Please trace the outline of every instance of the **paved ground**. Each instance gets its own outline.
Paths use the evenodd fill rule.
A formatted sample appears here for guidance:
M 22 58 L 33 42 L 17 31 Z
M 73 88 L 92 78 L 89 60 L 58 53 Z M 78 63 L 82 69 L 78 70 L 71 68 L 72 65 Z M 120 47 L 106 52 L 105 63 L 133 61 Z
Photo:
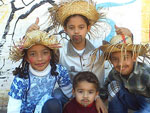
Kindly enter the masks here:
M 7 94 L 1 94 L 0 97 L 0 113 L 6 113 L 7 105 L 8 101 L 8 97 Z

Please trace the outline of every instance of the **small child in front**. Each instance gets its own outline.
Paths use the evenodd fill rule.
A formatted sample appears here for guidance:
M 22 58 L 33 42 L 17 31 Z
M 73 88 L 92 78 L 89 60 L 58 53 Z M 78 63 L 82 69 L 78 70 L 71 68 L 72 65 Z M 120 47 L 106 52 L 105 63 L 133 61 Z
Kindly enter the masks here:
M 72 85 L 68 73 L 67 69 L 59 64 L 57 64 L 57 50 L 59 46 L 57 41 L 55 37 L 54 36 L 50 36 L 45 32 L 38 30 L 36 30 L 26 34 L 24 38 L 17 43 L 19 44 L 14 45 L 10 53 L 10 57 L 12 61 L 16 62 L 22 59 L 20 66 L 16 68 L 13 74 L 15 75 L 14 79 L 11 86 L 9 94 L 9 100 L 8 104 L 7 113 L 62 113 L 62 106 L 59 99 L 54 98 L 53 93 L 56 82 L 57 82 L 59 86 L 65 95 L 69 98 L 72 96 Z
M 130 37 L 122 35 L 118 35 L 113 37 L 112 36 L 111 42 L 100 47 L 100 48 L 103 52 L 106 60 L 110 60 L 111 64 L 112 62 L 113 67 L 108 76 L 105 82 L 105 87 L 108 88 L 109 95 L 108 100 L 109 101 L 108 110 L 109 113 L 128 113 L 128 109 L 132 109 L 136 113 L 150 113 L 150 66 L 145 64 L 144 62 L 137 61 L 137 56 L 141 56 L 145 57 L 147 55 L 148 51 L 145 45 L 139 44 L 133 44 L 133 39 Z
M 95 100 L 99 93 L 99 82 L 95 74 L 91 72 L 87 71 L 83 72 L 80 72 L 74 77 L 73 82 L 73 93 L 74 97 L 65 107 L 63 111 L 63 113 L 98 113 L 96 109 Z

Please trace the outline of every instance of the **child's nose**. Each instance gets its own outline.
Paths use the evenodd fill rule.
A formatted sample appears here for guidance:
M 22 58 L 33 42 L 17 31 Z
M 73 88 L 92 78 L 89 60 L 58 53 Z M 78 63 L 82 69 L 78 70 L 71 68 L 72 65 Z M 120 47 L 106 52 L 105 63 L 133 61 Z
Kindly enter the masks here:
M 75 32 L 74 30 L 75 34 L 79 33 L 79 29 L 77 28 L 75 28 Z
M 42 55 L 40 54 L 38 54 L 37 58 L 38 60 L 42 60 Z
M 88 93 L 86 91 L 83 95 L 84 99 L 86 97 L 88 97 Z
M 123 59 L 121 57 L 118 61 L 118 65 L 121 66 L 123 62 Z

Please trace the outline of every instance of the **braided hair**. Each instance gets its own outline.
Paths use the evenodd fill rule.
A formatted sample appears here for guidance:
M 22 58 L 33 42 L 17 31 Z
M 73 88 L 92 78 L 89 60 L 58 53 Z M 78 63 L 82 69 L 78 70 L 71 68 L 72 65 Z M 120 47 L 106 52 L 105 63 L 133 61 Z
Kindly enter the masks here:
M 55 54 L 54 50 L 50 49 L 51 57 L 50 63 L 51 67 L 51 75 L 53 76 L 57 76 L 58 74 L 59 73 L 55 70 L 57 69 L 56 65 L 58 62 L 58 56 L 59 55 Z
M 24 50 L 25 55 L 24 55 L 22 60 L 18 68 L 17 66 L 13 72 L 13 75 L 16 76 L 20 77 L 21 78 L 27 79 L 28 78 L 29 64 L 25 59 L 25 57 L 27 54 L 27 50 Z

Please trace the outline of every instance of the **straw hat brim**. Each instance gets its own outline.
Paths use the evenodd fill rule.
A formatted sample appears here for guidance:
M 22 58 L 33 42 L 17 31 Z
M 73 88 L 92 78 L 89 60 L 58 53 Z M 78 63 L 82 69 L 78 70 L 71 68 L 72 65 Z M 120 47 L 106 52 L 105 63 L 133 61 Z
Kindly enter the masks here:
M 92 3 L 87 3 L 89 2 L 81 0 L 79 1 L 79 0 L 77 1 L 67 2 L 63 4 L 59 7 L 57 12 L 56 15 L 56 20 L 63 26 L 64 26 L 64 22 L 66 19 L 68 17 L 72 15 L 73 15 L 77 14 L 82 15 L 88 18 L 90 22 L 91 26 L 92 25 L 97 22 L 100 16 L 95 7 Z
M 17 43 L 17 44 L 11 47 L 10 54 L 9 58 L 13 61 L 16 62 L 23 58 L 23 57 L 25 53 L 24 49 L 25 50 L 26 50 L 30 48 L 35 45 L 42 45 L 54 50 L 54 53 L 57 54 L 58 52 L 58 48 L 60 48 L 60 46 L 58 46 L 59 44 L 55 36 L 54 35 L 50 36 L 49 35 L 49 34 L 43 31 L 38 30 L 34 30 L 34 31 L 27 33 L 24 38 Z
M 115 45 L 107 44 L 102 46 L 101 45 L 100 50 L 102 50 L 105 56 L 106 57 L 108 57 L 105 59 L 109 59 L 108 56 L 110 56 L 111 53 L 118 52 L 125 52 L 129 51 L 134 52 L 132 53 L 139 55 L 137 56 L 142 56 L 147 53 L 147 50 L 145 46 L 140 44 L 135 45 L 137 44 L 117 44 Z

